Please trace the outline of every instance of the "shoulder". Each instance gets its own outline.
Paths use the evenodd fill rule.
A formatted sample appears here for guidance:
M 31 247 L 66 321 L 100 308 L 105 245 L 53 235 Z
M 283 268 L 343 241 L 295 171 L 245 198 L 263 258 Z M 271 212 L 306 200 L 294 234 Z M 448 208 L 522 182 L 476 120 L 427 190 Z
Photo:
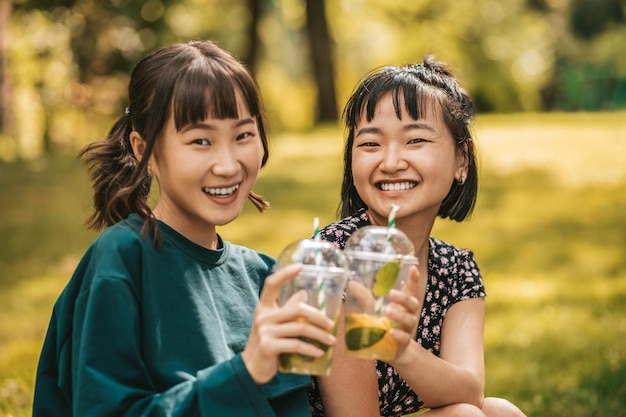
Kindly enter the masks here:
M 98 277 L 105 277 L 127 280 L 141 276 L 141 261 L 146 258 L 146 253 L 156 252 L 150 237 L 142 237 L 140 232 L 141 228 L 141 222 L 123 220 L 107 228 L 98 236 L 85 253 L 74 274 L 83 278 L 90 277 L 94 279 Z
M 431 237 L 429 241 L 430 248 L 429 259 L 429 276 L 433 277 L 438 280 L 442 284 L 446 282 L 454 287 L 451 294 L 459 301 L 466 298 L 483 297 L 486 295 L 482 275 L 474 257 L 474 253 L 468 249 L 459 248 L 448 243 Z
M 370 223 L 365 209 L 362 209 L 353 215 L 342 219 L 336 222 L 326 226 L 320 230 L 320 237 L 324 240 L 328 241 L 334 244 L 337 248 L 342 249 L 344 248 L 346 242 L 353 233 L 360 228 L 369 225 Z
M 431 237 L 429 240 L 430 251 L 429 255 L 433 260 L 445 259 L 457 263 L 464 263 L 469 262 L 475 265 L 474 253 L 471 250 L 457 247 L 447 242 Z
M 141 237 L 141 229 L 142 225 L 141 220 L 138 216 L 131 215 L 128 219 L 119 222 L 103 230 L 102 232 L 94 242 L 93 245 L 107 250 L 114 249 L 129 249 L 135 246 L 144 244 L 147 240 Z
M 229 252 L 229 258 L 232 260 L 238 260 L 244 263 L 247 268 L 257 269 L 269 271 L 274 265 L 276 261 L 274 257 L 264 253 L 256 251 L 250 248 L 224 241 L 224 244 L 227 248 Z

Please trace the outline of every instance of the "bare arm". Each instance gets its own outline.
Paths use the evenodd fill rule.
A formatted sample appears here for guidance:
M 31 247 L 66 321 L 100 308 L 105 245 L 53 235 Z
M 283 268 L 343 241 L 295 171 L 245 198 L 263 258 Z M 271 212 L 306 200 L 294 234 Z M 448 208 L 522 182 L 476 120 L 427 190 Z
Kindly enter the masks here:
M 330 376 L 318 377 L 318 383 L 326 417 L 379 417 L 378 386 L 374 361 L 355 358 L 347 356 L 344 336 L 344 315 L 343 309 L 338 322 L 337 337 Z
M 347 356 L 344 335 L 345 331 L 344 324 L 345 317 L 343 309 L 338 323 L 337 338 L 330 376 L 318 378 L 319 387 L 326 416 L 331 417 L 379 417 L 379 397 L 375 361 Z M 400 325 L 400 329 L 394 329 L 396 334 L 394 338 L 398 339 L 398 354 L 406 348 L 414 337 L 417 326 L 417 320 L 419 309 L 419 304 L 415 295 L 418 289 L 419 274 L 417 268 L 413 267 L 410 272 L 409 279 L 404 291 L 398 291 L 392 290 L 391 298 L 397 305 L 385 309 Z
M 484 396 L 484 345 L 483 340 L 485 309 L 484 298 L 475 298 L 458 302 L 448 310 L 442 330 L 440 357 L 435 356 L 413 340 L 395 360 L 389 362 L 407 382 L 429 408 L 434 408 L 456 403 L 466 403 L 481 406 Z

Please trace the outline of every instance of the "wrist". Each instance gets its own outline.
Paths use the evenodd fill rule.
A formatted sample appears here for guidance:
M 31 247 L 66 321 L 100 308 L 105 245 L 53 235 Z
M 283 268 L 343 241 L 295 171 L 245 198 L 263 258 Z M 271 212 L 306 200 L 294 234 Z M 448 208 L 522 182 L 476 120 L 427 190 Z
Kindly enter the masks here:
M 414 340 L 411 340 L 407 346 L 393 360 L 388 361 L 389 364 L 399 371 L 401 369 L 408 366 L 413 367 L 415 366 L 415 358 L 413 352 L 412 352 L 417 344 Z
M 273 376 L 273 374 L 266 377 L 266 373 L 261 369 L 257 369 L 254 359 L 250 356 L 254 355 L 248 352 L 249 351 L 244 350 L 241 354 L 242 361 L 246 370 L 254 382 L 258 385 L 262 385 L 268 382 Z

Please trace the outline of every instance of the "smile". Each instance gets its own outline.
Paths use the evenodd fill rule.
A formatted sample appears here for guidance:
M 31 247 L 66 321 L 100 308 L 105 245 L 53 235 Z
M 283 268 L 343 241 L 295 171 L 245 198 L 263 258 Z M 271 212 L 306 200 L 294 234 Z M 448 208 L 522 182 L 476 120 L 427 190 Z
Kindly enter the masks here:
M 407 182 L 391 183 L 380 183 L 376 184 L 377 188 L 383 191 L 397 191 L 408 190 L 413 188 L 417 186 L 417 182 L 413 182 L 405 181 Z
M 233 194 L 239 189 L 240 185 L 238 184 L 228 187 L 215 188 L 207 187 L 202 187 L 202 191 L 214 197 L 220 198 L 224 198 L 228 197 Z

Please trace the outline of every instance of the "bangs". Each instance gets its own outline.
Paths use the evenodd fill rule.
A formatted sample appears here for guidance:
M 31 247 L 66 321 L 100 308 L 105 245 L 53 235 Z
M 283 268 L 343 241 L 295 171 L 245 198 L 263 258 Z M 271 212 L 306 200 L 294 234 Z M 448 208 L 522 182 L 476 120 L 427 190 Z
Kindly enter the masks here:
M 355 95 L 355 101 L 351 103 L 354 120 L 346 120 L 353 128 L 364 115 L 369 123 L 373 119 L 377 105 L 381 98 L 390 93 L 396 115 L 400 120 L 403 103 L 405 110 L 412 119 L 417 120 L 427 113 L 437 114 L 436 109 L 441 98 L 437 91 L 426 84 L 413 74 L 404 72 L 396 72 L 396 68 L 387 68 L 360 87 L 361 91 Z
M 255 84 L 245 72 L 227 65 L 222 62 L 214 62 L 204 59 L 197 59 L 181 72 L 175 84 L 171 104 L 176 130 L 180 131 L 185 126 L 202 121 L 208 118 L 221 119 L 239 119 L 237 96 L 244 101 L 240 104 L 247 107 L 253 117 L 259 120 L 260 116 L 260 108 L 257 97 Z

